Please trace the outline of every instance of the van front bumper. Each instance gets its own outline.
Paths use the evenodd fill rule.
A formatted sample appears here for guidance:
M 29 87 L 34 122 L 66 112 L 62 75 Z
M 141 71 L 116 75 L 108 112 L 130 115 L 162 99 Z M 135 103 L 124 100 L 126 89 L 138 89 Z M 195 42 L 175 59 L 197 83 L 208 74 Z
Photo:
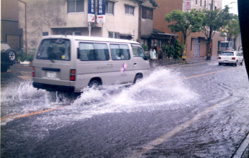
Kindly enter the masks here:
M 44 89 L 48 91 L 55 91 L 70 92 L 74 92 L 75 90 L 75 88 L 71 86 L 65 86 L 53 85 L 45 84 L 41 83 L 33 82 L 33 87 L 40 89 Z

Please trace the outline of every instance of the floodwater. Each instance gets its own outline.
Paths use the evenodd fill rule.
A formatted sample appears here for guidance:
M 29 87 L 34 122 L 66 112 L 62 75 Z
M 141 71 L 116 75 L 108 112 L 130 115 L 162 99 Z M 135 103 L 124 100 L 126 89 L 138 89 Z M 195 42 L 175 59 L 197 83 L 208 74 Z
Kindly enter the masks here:
M 89 155 L 99 155 L 109 157 L 125 157 L 147 148 L 146 144 L 152 144 L 153 148 L 139 155 L 143 157 L 230 157 L 236 150 L 249 130 L 249 95 L 248 97 L 249 88 L 247 78 L 242 69 L 232 69 L 228 67 L 219 67 L 217 65 L 205 65 L 205 67 L 187 67 L 171 69 L 158 69 L 154 71 L 147 77 L 136 84 L 128 87 L 112 86 L 104 86 L 100 89 L 90 88 L 84 88 L 79 96 L 45 91 L 33 88 L 31 81 L 22 82 L 19 84 L 2 88 L 1 101 L 2 118 L 6 118 L 1 121 L 1 125 L 3 129 L 7 128 L 5 134 L 9 133 L 21 135 L 25 141 L 31 137 L 39 142 L 47 143 L 52 131 L 56 131 L 64 128 L 68 126 L 83 124 L 94 119 L 92 127 L 94 131 L 89 130 L 90 133 L 85 133 L 84 141 L 90 142 L 93 146 L 80 156 Z M 129 123 L 122 121 L 118 126 L 114 123 L 111 125 L 113 132 L 107 131 L 112 135 L 117 135 L 121 138 L 110 138 L 106 142 L 116 139 L 128 140 L 133 141 L 126 144 L 122 141 L 113 144 L 112 151 L 99 150 L 95 150 L 93 144 L 96 143 L 104 148 L 109 145 L 99 141 L 99 134 L 94 137 L 86 137 L 95 132 L 94 122 L 113 122 L 113 120 L 101 120 L 110 114 L 119 117 L 119 114 L 126 114 L 132 117 L 137 114 L 137 121 L 141 121 L 141 125 Z M 13 116 L 28 114 L 54 108 L 60 108 L 49 112 L 37 115 L 31 118 L 28 125 L 22 123 L 18 126 L 29 127 L 22 133 L 18 132 L 18 127 L 7 126 L 16 120 Z M 180 127 L 183 129 L 174 134 L 166 140 L 163 139 L 165 134 L 169 133 Z M 215 69 L 223 69 L 225 73 L 209 74 L 208 71 L 218 71 Z M 207 72 L 207 76 L 202 78 L 195 74 L 202 73 L 204 68 Z M 135 133 L 122 135 L 122 130 L 131 132 L 135 130 L 138 134 Z M 1 150 L 5 153 L 12 147 L 7 147 Z M 184 123 L 191 121 L 187 127 L 183 128 Z M 195 119 L 197 115 L 204 114 L 200 118 Z M 147 124 L 148 120 L 152 120 L 153 124 Z M 63 140 L 57 140 L 59 146 Z M 102 130 L 108 127 L 97 127 Z M 202 113 L 208 109 L 212 109 L 206 113 Z M 71 138 L 69 132 L 66 136 Z M 75 153 L 69 153 L 72 157 Z M 104 137 L 106 133 L 101 133 Z M 163 141 L 153 141 L 155 139 Z M 125 148 L 121 152 L 120 148 Z M 3 139 L 9 138 L 4 136 Z M 187 74 L 192 74 L 193 77 Z M 143 113 L 147 114 L 145 117 Z

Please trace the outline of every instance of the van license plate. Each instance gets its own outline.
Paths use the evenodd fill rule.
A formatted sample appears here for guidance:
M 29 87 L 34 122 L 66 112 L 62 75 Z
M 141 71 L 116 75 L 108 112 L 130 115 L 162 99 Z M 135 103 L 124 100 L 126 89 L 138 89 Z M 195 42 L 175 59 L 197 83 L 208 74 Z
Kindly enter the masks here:
M 47 73 L 47 77 L 50 78 L 56 78 L 56 72 L 50 72 L 48 71 Z

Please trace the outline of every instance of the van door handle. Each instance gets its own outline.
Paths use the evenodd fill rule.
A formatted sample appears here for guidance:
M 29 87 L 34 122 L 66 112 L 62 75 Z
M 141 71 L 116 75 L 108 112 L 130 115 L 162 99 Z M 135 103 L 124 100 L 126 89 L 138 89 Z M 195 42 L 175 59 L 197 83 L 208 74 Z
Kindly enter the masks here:
M 137 64 L 138 63 L 134 63 L 135 67 Z

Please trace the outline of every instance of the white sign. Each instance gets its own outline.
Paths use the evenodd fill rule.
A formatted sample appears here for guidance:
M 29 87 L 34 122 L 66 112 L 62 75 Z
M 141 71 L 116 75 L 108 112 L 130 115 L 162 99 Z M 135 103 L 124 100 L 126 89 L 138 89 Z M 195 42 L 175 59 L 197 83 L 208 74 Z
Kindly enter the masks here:
M 104 23 L 105 21 L 105 15 L 97 15 L 97 23 Z
M 88 14 L 88 22 L 95 22 L 95 14 Z
M 192 1 L 191 3 L 192 0 L 185 0 L 184 4 L 183 7 L 184 5 L 183 11 L 190 11 L 192 9 L 191 5 Z

